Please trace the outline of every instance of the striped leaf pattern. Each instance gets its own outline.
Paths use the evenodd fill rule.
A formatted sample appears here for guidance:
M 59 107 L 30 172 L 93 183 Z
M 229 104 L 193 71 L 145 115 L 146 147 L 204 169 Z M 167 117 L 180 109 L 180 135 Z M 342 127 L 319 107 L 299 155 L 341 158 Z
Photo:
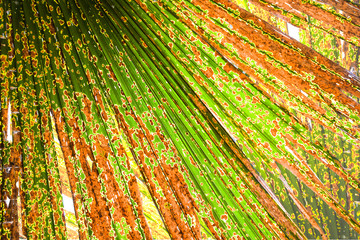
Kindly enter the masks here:
M 360 164 L 360 82 L 358 77 L 360 44 L 360 4 L 355 0 L 286 0 L 282 1 L 258 0 L 0 0 L 0 130 L 0 201 L 1 239 L 305 239 L 360 239 Z

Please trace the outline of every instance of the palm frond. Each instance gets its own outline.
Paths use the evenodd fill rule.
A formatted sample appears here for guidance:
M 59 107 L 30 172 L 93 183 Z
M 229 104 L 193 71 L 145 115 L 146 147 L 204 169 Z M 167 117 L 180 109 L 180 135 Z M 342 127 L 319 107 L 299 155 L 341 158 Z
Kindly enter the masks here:
M 356 1 L 293 1 L 161 0 L 0 0 L 1 115 L 0 119 L 1 191 L 0 211 L 1 235 L 3 239 L 246 239 L 360 239 L 360 217 L 358 209 L 360 187 L 359 176 L 360 97 L 358 71 L 359 67 L 360 7 Z

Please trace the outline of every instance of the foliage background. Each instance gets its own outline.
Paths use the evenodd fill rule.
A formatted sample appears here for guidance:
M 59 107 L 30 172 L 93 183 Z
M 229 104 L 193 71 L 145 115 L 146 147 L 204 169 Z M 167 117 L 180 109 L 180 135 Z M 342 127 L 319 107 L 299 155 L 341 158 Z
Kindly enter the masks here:
M 178 0 L 174 1 L 80 0 L 0 0 L 1 106 L 0 144 L 1 164 L 1 239 L 212 239 L 329 239 L 359 239 L 360 228 L 359 195 L 359 64 L 360 6 L 356 0 L 294 0 L 274 1 Z

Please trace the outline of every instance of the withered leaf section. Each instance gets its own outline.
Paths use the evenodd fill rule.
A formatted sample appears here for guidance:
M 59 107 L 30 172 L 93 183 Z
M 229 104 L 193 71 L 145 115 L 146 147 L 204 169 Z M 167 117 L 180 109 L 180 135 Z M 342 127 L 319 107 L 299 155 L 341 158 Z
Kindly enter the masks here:
M 301 43 L 261 18 L 261 11 L 301 28 L 315 28 L 357 49 L 359 45 L 359 5 L 350 1 L 341 4 L 336 1 L 242 1 L 238 4 L 224 0 L 176 0 L 172 1 L 112 0 L 0 0 L 1 83 L 0 88 L 1 112 L 0 120 L 1 187 L 0 230 L 3 239 L 156 239 L 160 238 L 183 239 L 262 239 L 359 238 L 360 228 L 358 205 L 360 188 L 359 178 L 360 94 L 358 77 L 323 53 L 319 43 L 308 38 Z M 307 31 L 306 36 L 315 32 Z

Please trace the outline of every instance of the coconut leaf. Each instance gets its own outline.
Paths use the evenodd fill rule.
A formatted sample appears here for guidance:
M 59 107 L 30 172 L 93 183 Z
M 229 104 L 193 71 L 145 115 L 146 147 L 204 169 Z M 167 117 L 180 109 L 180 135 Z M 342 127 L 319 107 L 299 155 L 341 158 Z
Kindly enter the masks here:
M 360 7 L 356 1 L 296 1 L 154 0 L 0 0 L 0 81 L 1 114 L 0 119 L 1 190 L 0 213 L 2 239 L 284 239 L 360 239 L 359 191 L 360 113 L 359 50 Z

